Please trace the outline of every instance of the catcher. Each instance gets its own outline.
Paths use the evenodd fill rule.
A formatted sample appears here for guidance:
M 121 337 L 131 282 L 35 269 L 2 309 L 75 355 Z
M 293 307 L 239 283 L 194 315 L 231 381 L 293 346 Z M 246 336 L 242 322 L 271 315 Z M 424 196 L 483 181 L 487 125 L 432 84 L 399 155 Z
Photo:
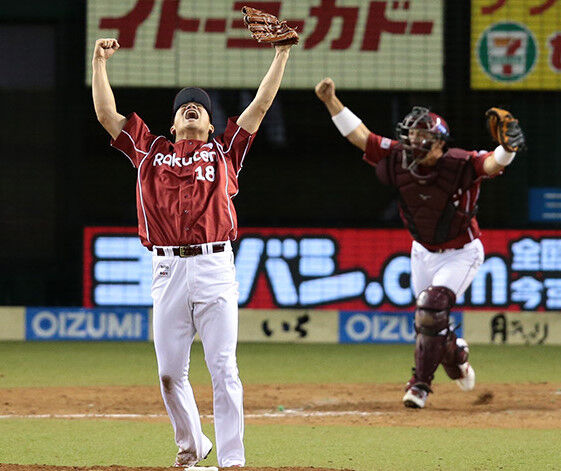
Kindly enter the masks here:
M 524 147 L 525 138 L 517 120 L 506 110 L 492 108 L 486 112 L 487 123 L 493 139 L 500 144 L 492 151 L 470 151 L 448 147 L 450 136 L 449 127 L 443 118 L 425 108 L 416 106 L 397 124 L 395 140 L 374 134 L 335 96 L 335 83 L 328 77 L 317 84 L 315 91 L 320 100 L 325 104 L 337 129 L 353 144 L 364 152 L 363 160 L 375 167 L 378 178 L 384 183 L 395 187 L 399 194 L 401 219 L 413 238 L 411 253 L 411 283 L 416 299 L 415 323 L 416 339 L 413 374 L 406 386 L 403 402 L 406 407 L 424 408 L 437 367 L 442 364 L 446 373 L 465 392 L 475 387 L 475 373 L 468 361 L 469 348 L 465 340 L 456 336 L 449 323 L 449 314 L 457 299 L 468 287 L 485 257 L 476 216 L 481 181 L 499 174 L 512 162 L 517 152 Z
M 231 242 L 237 236 L 237 220 L 232 198 L 238 193 L 238 176 L 255 134 L 278 91 L 292 45 L 298 42 L 298 33 L 274 17 L 251 8 L 243 8 L 245 21 L 256 40 L 275 46 L 275 56 L 252 101 L 239 117 L 230 118 L 223 134 L 212 139 L 212 104 L 205 90 L 192 87 L 182 89 L 176 96 L 173 105 L 172 140 L 152 134 L 142 119 L 135 112 L 126 117 L 118 113 L 106 70 L 106 62 L 120 47 L 115 39 L 100 39 L 96 42 L 92 62 L 93 73 L 92 82 L 93 100 L 98 120 L 112 137 L 112 146 L 123 152 L 137 169 L 137 203 L 140 239 L 153 254 L 153 278 L 151 294 L 154 302 L 153 319 L 154 341 L 162 396 L 175 433 L 175 441 L 179 448 L 175 462 L 176 467 L 191 467 L 207 457 L 212 448 L 212 442 L 202 431 L 200 418 L 188 376 L 190 349 L 196 332 L 202 340 L 207 365 L 212 378 L 214 417 L 218 463 L 220 467 L 241 467 L 245 465 L 242 385 L 239 378 L 236 357 L 238 321 L 238 293 Z

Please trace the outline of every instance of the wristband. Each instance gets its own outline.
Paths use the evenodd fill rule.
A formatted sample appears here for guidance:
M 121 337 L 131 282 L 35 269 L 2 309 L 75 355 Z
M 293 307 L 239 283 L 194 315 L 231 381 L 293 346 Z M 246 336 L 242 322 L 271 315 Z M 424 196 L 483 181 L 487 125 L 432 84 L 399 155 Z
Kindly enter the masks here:
M 359 126 L 362 122 L 359 118 L 346 107 L 344 107 L 340 112 L 332 117 L 333 122 L 342 135 L 345 137 L 347 136 Z
M 514 158 L 516 154 L 515 152 L 508 152 L 504 149 L 502 145 L 499 145 L 494 151 L 494 156 L 495 160 L 499 165 L 503 166 L 507 166 L 511 163 Z

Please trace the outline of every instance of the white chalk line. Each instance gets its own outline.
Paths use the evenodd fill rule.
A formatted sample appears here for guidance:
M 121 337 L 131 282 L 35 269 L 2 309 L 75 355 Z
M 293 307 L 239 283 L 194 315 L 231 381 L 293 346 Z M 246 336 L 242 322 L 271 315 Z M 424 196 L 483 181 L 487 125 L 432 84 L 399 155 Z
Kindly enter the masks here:
M 301 417 L 305 418 L 314 417 L 333 417 L 356 416 L 364 417 L 388 415 L 388 412 L 345 411 L 307 411 L 295 409 L 288 409 L 281 412 L 272 412 L 252 413 L 243 415 L 247 419 L 272 418 Z M 88 419 L 92 418 L 109 419 L 147 419 L 168 418 L 167 414 L 113 414 L 87 413 L 85 414 L 16 414 L 0 415 L 0 419 Z M 215 417 L 211 414 L 200 416 L 204 419 L 212 419 Z
M 158 418 L 167 417 L 167 415 L 159 414 L 101 414 L 89 413 L 87 414 L 16 414 L 0 415 L 0 419 L 12 419 L 16 418 L 31 419 L 70 419 L 93 418 L 132 418 L 136 419 L 151 418 Z

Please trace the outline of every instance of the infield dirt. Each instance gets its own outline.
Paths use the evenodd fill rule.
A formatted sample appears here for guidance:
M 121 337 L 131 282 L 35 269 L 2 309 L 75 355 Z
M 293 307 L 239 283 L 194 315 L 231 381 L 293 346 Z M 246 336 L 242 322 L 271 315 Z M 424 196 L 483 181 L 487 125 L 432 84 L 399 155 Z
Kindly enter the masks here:
M 481 384 L 472 392 L 461 392 L 454 383 L 436 384 L 424 410 L 405 409 L 401 402 L 403 387 L 395 384 L 332 384 L 280 384 L 246 385 L 244 389 L 246 423 L 267 424 L 272 423 L 318 425 L 446 427 L 463 428 L 544 429 L 561 429 L 561 384 L 553 383 L 500 384 Z M 65 415 L 88 414 L 106 415 L 135 414 L 134 420 L 168 421 L 158 387 L 152 386 L 110 386 L 102 387 L 2 388 L 1 416 Z M 133 469 L 146 471 L 165 468 L 95 467 L 90 468 L 12 465 L 0 464 L 0 471 L 95 471 L 129 471 Z M 210 386 L 193 386 L 199 409 L 205 422 L 212 421 L 212 392 Z M 293 471 L 327 471 L 327 468 L 255 468 L 247 467 L 248 471 L 274 470 Z
M 244 404 L 247 423 L 333 424 L 350 425 L 449 427 L 561 429 L 561 383 L 491 384 L 478 385 L 473 392 L 461 392 L 454 383 L 434 385 L 434 394 L 429 395 L 426 408 L 422 410 L 404 408 L 401 402 L 403 391 L 401 385 L 391 384 L 282 384 L 245 385 L 244 390 Z M 36 415 L 107 414 L 139 414 L 138 420 L 168 420 L 158 386 L 108 386 L 101 387 L 2 388 L 1 415 L 29 416 Z M 212 415 L 212 392 L 210 386 L 193 386 L 200 412 L 204 416 Z M 152 419 L 148 415 L 162 415 Z
M 133 468 L 129 467 L 120 466 L 98 467 L 100 466 L 90 467 L 60 467 L 41 465 L 37 465 L 33 466 L 27 465 L 0 464 L 0 471 L 86 471 L 158 471 L 169 470 L 171 468 L 140 467 Z M 262 467 L 258 468 L 252 467 L 244 467 L 243 471 L 353 471 L 351 470 L 326 468 L 304 467 L 284 467 L 280 468 Z M 241 468 L 218 468 L 222 470 L 238 470 Z

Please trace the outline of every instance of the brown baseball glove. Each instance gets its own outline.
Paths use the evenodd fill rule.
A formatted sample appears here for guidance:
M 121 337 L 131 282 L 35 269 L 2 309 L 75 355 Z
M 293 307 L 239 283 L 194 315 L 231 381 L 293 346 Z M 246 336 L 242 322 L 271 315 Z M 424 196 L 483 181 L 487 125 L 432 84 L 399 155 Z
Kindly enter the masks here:
M 517 119 L 514 118 L 510 112 L 502 109 L 493 107 L 488 110 L 485 115 L 487 120 L 487 126 L 493 140 L 501 144 L 506 151 L 511 152 L 522 151 L 525 147 L 525 137 Z
M 281 21 L 275 16 L 247 6 L 241 8 L 244 15 L 244 22 L 252 34 L 254 39 L 261 43 L 267 43 L 273 45 L 280 45 L 297 44 L 299 40 L 296 30 L 288 26 L 286 21 Z

